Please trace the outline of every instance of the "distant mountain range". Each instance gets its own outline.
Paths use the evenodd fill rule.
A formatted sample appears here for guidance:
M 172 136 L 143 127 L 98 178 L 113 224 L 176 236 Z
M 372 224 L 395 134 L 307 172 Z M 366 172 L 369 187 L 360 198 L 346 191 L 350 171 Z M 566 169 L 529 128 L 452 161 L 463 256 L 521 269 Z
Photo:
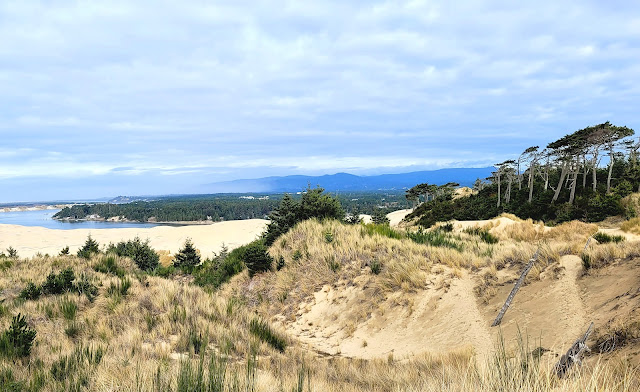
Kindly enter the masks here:
M 450 182 L 456 182 L 463 186 L 471 186 L 477 178 L 488 178 L 494 168 L 486 167 L 484 168 L 453 168 L 428 171 L 420 171 L 398 174 L 388 174 L 369 176 L 361 176 L 345 173 L 339 173 L 330 175 L 316 176 L 295 175 L 278 177 L 278 176 L 253 179 L 244 179 L 206 184 L 206 189 L 212 193 L 283 192 L 295 192 L 303 190 L 309 184 L 314 188 L 317 184 L 329 191 L 355 191 L 398 190 L 407 189 L 419 183 L 427 183 L 440 185 Z

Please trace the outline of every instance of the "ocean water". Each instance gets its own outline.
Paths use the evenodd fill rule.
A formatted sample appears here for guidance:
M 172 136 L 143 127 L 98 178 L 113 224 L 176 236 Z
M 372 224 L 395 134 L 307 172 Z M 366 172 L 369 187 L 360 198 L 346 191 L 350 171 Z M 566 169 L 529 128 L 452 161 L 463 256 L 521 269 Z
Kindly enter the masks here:
M 7 224 L 27 226 L 38 226 L 53 229 L 65 230 L 76 229 L 104 229 L 127 228 L 147 228 L 157 226 L 160 224 L 148 223 L 119 222 L 85 221 L 73 222 L 53 220 L 52 216 L 60 210 L 38 210 L 35 211 L 0 212 L 0 224 Z

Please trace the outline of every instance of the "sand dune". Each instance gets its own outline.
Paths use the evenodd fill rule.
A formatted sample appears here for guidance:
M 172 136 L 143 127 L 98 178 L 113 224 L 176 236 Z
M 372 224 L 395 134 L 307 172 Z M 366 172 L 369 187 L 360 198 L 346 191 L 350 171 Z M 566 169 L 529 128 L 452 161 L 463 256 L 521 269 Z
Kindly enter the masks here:
M 75 252 L 85 241 L 89 234 L 102 245 L 123 240 L 128 240 L 138 236 L 142 239 L 149 239 L 152 247 L 158 250 L 166 250 L 172 252 L 177 252 L 187 238 L 191 238 L 204 257 L 210 256 L 214 252 L 218 252 L 223 244 L 232 249 L 252 241 L 263 232 L 268 221 L 260 219 L 221 222 L 207 225 L 171 226 L 158 226 L 150 228 L 92 229 L 56 230 L 39 227 L 30 227 L 0 224 L 0 249 L 4 250 L 10 246 L 16 249 L 21 257 L 31 257 L 38 253 L 56 255 L 64 246 L 69 246 L 71 252 Z

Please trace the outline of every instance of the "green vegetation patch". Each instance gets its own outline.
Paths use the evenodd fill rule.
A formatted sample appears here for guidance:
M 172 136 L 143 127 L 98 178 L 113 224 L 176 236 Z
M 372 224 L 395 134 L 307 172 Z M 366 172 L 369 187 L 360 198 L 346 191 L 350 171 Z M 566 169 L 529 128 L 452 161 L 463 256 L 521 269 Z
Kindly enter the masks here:
M 9 358 L 19 358 L 29 356 L 30 354 L 33 343 L 36 337 L 36 331 L 28 326 L 24 316 L 20 314 L 13 317 L 11 324 L 8 329 L 4 331 L 0 337 L 0 355 Z
M 602 232 L 598 232 L 592 236 L 599 243 L 619 243 L 625 240 L 625 237 L 620 235 L 610 235 L 606 233 Z
M 285 351 L 287 344 L 285 338 L 281 336 L 275 331 L 271 327 L 267 322 L 259 318 L 255 318 L 251 320 L 249 328 L 250 333 L 257 337 L 262 341 L 268 344 L 273 348 L 281 352 Z

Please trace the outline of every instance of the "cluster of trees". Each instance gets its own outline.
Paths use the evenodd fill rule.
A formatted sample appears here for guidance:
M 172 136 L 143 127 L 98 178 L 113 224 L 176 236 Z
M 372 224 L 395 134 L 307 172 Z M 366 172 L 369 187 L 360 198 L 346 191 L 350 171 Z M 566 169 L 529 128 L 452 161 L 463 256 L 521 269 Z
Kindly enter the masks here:
M 345 213 L 339 200 L 336 198 L 324 193 L 324 189 L 320 187 L 312 188 L 308 187 L 303 193 L 299 201 L 294 199 L 286 193 L 280 204 L 269 216 L 270 222 L 264 235 L 264 239 L 265 245 L 269 246 L 279 237 L 284 234 L 297 223 L 311 218 L 326 219 L 336 219 L 341 220 L 345 218 Z
M 411 188 L 405 192 L 406 199 L 412 203 L 412 208 L 415 208 L 417 204 L 434 200 L 435 199 L 451 198 L 453 195 L 455 190 L 460 184 L 454 182 L 450 182 L 443 185 L 439 185 L 424 183 L 419 184 Z
M 121 217 L 131 221 L 146 222 L 152 219 L 160 222 L 222 220 L 233 220 L 263 218 L 278 205 L 279 200 L 274 198 L 264 199 L 239 199 L 237 195 L 232 196 L 188 197 L 169 198 L 152 201 L 140 201 L 124 204 L 113 204 L 109 203 L 76 205 L 70 207 L 66 207 L 54 215 L 54 219 L 84 219 L 93 214 L 104 218 Z
M 579 130 L 550 143 L 544 148 L 533 146 L 526 149 L 514 160 L 508 160 L 495 165 L 496 169 L 488 179 L 476 181 L 474 187 L 478 194 L 455 200 L 448 196 L 436 198 L 418 207 L 410 217 L 418 217 L 422 225 L 431 225 L 437 221 L 456 219 L 487 219 L 506 211 L 522 217 L 558 222 L 574 219 L 589 221 L 598 221 L 610 216 L 625 213 L 620 200 L 635 190 L 640 191 L 640 165 L 638 154 L 640 143 L 629 138 L 635 134 L 633 129 L 607 122 Z M 415 197 L 416 190 L 406 198 Z
M 259 198 L 266 195 L 256 195 L 254 199 L 242 199 L 235 195 L 222 194 L 213 196 L 191 196 L 169 197 L 151 201 L 137 201 L 125 204 L 118 204 L 106 203 L 77 205 L 65 208 L 54 215 L 54 219 L 84 219 L 93 215 L 105 218 L 122 217 L 130 221 L 147 222 L 152 218 L 156 221 L 161 222 L 221 220 L 234 220 L 263 218 L 269 215 L 281 202 L 283 195 L 274 193 L 267 198 Z M 409 205 L 404 198 L 402 191 L 386 191 L 384 192 L 344 192 L 335 194 L 334 198 L 338 199 L 345 210 L 356 213 L 371 214 L 378 210 L 380 206 L 398 209 L 405 208 Z M 304 193 L 300 195 L 286 195 L 290 199 L 298 201 L 304 197 Z

